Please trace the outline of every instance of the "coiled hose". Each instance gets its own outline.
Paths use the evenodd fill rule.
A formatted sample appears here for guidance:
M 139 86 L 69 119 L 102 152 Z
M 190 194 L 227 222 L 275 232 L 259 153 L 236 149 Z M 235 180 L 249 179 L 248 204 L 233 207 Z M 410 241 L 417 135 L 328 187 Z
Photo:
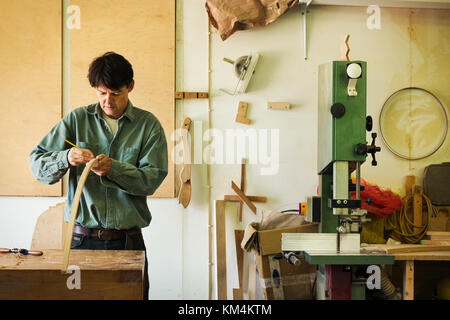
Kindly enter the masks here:
M 403 243 L 413 244 L 415 243 L 419 243 L 420 241 L 426 234 L 431 217 L 437 216 L 437 210 L 431 203 L 430 199 L 424 194 L 422 194 L 422 213 L 425 206 L 427 211 L 426 218 L 424 223 L 420 225 L 415 224 L 408 216 L 409 214 L 412 218 L 413 199 L 414 199 L 413 195 L 407 196 L 404 199 L 404 203 L 400 210 L 396 212 L 396 228 L 392 232 L 392 238 Z

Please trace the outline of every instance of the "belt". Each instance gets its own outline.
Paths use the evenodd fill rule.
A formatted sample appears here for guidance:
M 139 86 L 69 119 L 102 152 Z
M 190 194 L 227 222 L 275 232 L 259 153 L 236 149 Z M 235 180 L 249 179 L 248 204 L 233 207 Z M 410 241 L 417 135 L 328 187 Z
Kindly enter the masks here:
M 108 229 L 92 228 L 86 228 L 81 226 L 75 225 L 73 232 L 78 234 L 87 235 L 91 237 L 95 237 L 101 240 L 116 240 L 133 235 L 141 233 L 141 228 L 136 228 L 125 230 Z

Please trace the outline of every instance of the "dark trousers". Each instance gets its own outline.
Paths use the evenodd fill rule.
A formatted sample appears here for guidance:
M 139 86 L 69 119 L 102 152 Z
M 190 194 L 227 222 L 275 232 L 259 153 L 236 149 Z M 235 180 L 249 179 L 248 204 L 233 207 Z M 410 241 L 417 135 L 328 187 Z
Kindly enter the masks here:
M 126 250 L 127 246 L 127 240 L 125 236 L 121 239 L 115 240 L 101 240 L 96 237 L 92 237 L 85 235 L 73 233 L 71 244 L 71 249 L 79 249 L 102 250 Z M 145 253 L 144 280 L 143 300 L 148 300 L 149 289 L 148 266 L 148 262 L 146 253 L 146 249 L 143 238 L 142 233 L 139 232 L 133 235 L 130 235 L 132 246 L 131 250 L 143 250 Z

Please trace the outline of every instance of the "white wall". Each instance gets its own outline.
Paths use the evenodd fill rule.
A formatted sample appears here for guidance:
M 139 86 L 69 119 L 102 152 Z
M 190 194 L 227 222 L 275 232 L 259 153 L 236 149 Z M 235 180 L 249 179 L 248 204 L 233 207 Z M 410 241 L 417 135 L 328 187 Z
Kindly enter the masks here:
M 260 169 L 267 166 L 259 164 L 247 165 L 246 194 L 268 196 L 268 203 L 256 203 L 258 214 L 254 215 L 244 205 L 243 222 L 238 221 L 237 204 L 227 203 L 227 254 L 228 298 L 232 299 L 232 289 L 238 285 L 233 229 L 243 229 L 249 222 L 261 219 L 262 210 L 266 211 L 293 208 L 307 196 L 316 194 L 318 179 L 316 172 L 317 146 L 317 72 L 319 64 L 340 59 L 340 35 L 350 33 L 350 58 L 368 61 L 368 112 L 375 120 L 375 131 L 378 131 L 378 116 L 384 100 L 395 90 L 411 85 L 421 86 L 433 91 L 447 107 L 450 103 L 449 74 L 450 49 L 448 11 L 416 10 L 412 13 L 407 9 L 381 9 L 381 30 L 368 30 L 366 26 L 368 15 L 364 7 L 312 6 L 309 27 L 308 60 L 303 59 L 302 23 L 299 10 L 294 10 L 267 27 L 237 32 L 224 42 L 213 30 L 211 45 L 211 126 L 223 132 L 230 128 L 279 129 L 279 171 L 274 175 L 261 175 Z M 150 263 L 150 299 L 208 299 L 208 206 L 206 164 L 192 165 L 192 198 L 188 208 L 184 209 L 173 199 L 148 199 L 153 218 L 151 225 L 144 232 Z M 177 75 L 176 86 L 178 91 L 206 91 L 208 84 L 208 24 L 203 0 L 186 0 L 177 2 Z M 63 198 L 32 198 L 0 197 L 0 247 L 29 247 L 35 220 L 48 206 L 61 202 Z M 379 166 L 370 168 L 370 160 L 362 166 L 362 175 L 369 181 L 402 193 L 403 177 L 410 173 L 421 176 L 425 165 L 449 160 L 450 140 L 448 136 L 442 148 L 431 157 L 418 161 L 402 160 L 391 154 L 378 138 L 382 151 L 377 155 Z M 236 81 L 231 65 L 222 61 L 223 57 L 234 59 L 250 52 L 259 52 L 261 56 L 247 94 L 228 96 L 218 89 L 232 89 Z M 211 202 L 233 192 L 231 188 L 231 180 L 240 183 L 240 164 L 211 165 Z M 206 129 L 208 118 L 208 100 L 185 101 L 177 102 L 177 118 L 178 123 L 187 115 Z M 250 127 L 234 122 L 239 100 L 249 103 L 247 115 L 252 121 Z M 292 109 L 288 111 L 270 111 L 265 108 L 268 101 L 285 101 L 291 103 Z M 436 69 L 427 68 L 429 61 L 437 62 L 440 67 Z M 416 37 L 411 40 L 407 29 L 416 30 Z M 429 70 L 441 70 L 441 75 L 429 74 Z M 192 130 L 201 130 L 196 123 Z

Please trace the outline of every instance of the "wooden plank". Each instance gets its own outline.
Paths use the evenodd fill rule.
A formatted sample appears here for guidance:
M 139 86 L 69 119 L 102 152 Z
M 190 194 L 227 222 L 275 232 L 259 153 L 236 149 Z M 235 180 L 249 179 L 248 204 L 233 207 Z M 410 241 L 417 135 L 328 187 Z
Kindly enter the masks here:
M 248 286 L 248 300 L 255 300 L 256 298 L 256 264 L 255 260 L 250 259 L 249 263 L 249 267 Z
M 326 252 L 335 252 L 337 248 L 337 234 L 333 233 L 282 233 L 282 251 L 308 251 L 315 252 L 319 251 Z M 340 248 L 341 252 L 360 252 L 360 234 L 354 233 L 345 233 L 341 234 L 340 243 Z
M 241 185 L 240 183 L 240 188 L 244 193 L 245 191 L 245 170 L 246 158 L 242 159 L 241 168 L 241 181 L 240 179 Z M 239 203 L 239 220 L 241 223 L 242 219 L 242 215 L 243 203 L 241 200 Z
M 419 245 L 417 246 L 404 247 L 392 248 L 388 248 L 386 249 L 386 253 L 390 254 L 401 253 L 424 252 L 428 252 L 445 251 L 450 251 L 450 245 Z
M 426 245 L 446 245 L 450 246 L 450 239 L 448 240 L 423 240 L 422 239 L 421 244 Z
M 412 196 L 413 194 L 413 190 L 415 183 L 415 176 L 413 175 L 408 175 L 407 177 L 406 175 L 405 188 L 405 195 L 408 196 Z
M 244 255 L 243 257 L 244 252 L 241 246 L 241 243 L 243 239 L 244 235 L 244 230 L 234 230 L 235 236 L 235 245 L 236 249 L 237 265 L 239 284 L 239 289 L 242 289 L 243 281 L 244 265 L 243 267 L 244 261 Z
M 175 92 L 175 96 L 174 94 L 175 99 L 183 99 L 184 97 L 184 92 Z
M 444 231 L 427 231 L 426 234 L 426 236 L 430 238 L 430 240 L 450 240 L 450 232 Z
M 291 107 L 290 103 L 286 102 L 268 102 L 267 105 L 267 109 L 284 110 L 289 110 Z
M 254 205 L 245 195 L 237 186 L 232 180 L 232 189 L 236 192 L 240 199 L 241 200 L 247 205 L 252 212 L 256 215 L 256 208 Z
M 217 300 L 227 300 L 227 287 L 226 252 L 226 233 L 225 226 L 226 228 L 225 213 L 225 200 L 215 200 L 215 213 L 216 235 L 216 258 L 217 264 L 216 268 L 217 282 Z
M 446 236 L 440 236 L 437 235 L 433 236 L 429 236 L 430 238 L 430 240 L 445 240 L 443 241 L 448 240 L 446 241 L 450 240 L 450 237 Z
M 33 177 L 29 168 L 29 155 L 31 150 L 40 140 L 61 118 L 62 114 L 61 101 L 62 40 L 61 31 L 61 1 L 47 0 L 38 1 L 32 0 L 23 0 L 19 1 L 0 1 L 0 39 L 2 48 L 0 52 L 0 84 L 2 95 L 0 109 L 3 115 L 0 119 L 0 157 L 1 161 L 0 170 L 0 196 L 62 196 L 62 183 L 47 185 L 38 181 Z M 83 74 L 83 81 L 85 81 L 87 68 Z
M 261 203 L 267 202 L 267 197 L 263 196 L 246 196 L 250 201 L 255 202 L 263 202 Z M 242 200 L 236 195 L 224 195 L 224 200 L 227 201 L 239 202 Z
M 422 211 L 422 187 L 416 185 L 414 186 L 413 201 L 413 224 L 415 225 L 414 230 L 414 232 L 418 232 L 423 228 L 419 227 L 422 226 L 423 222 Z
M 81 277 L 79 289 L 68 289 L 67 282 L 73 282 L 68 278 L 75 273 L 64 274 L 60 271 L 63 254 L 62 250 L 51 249 L 43 251 L 43 256 L 24 256 L 13 254 L 0 254 L 0 299 L 49 299 L 53 300 L 70 299 L 142 299 L 143 293 L 144 251 L 134 250 L 72 250 L 71 257 L 71 265 L 78 266 Z
M 407 260 L 404 265 L 403 276 L 403 300 L 414 300 L 414 261 L 412 260 Z
M 233 300 L 243 300 L 243 294 L 242 289 L 238 288 L 233 288 Z
M 449 237 L 450 239 L 450 232 L 446 231 L 427 231 L 426 234 L 428 236 L 434 236 Z
M 69 3 L 79 6 L 81 14 L 81 28 L 70 30 L 70 109 L 97 102 L 96 92 L 86 79 L 89 65 L 93 59 L 109 51 L 113 51 L 124 56 L 133 65 L 135 85 L 129 96 L 131 101 L 137 107 L 152 112 L 159 120 L 164 130 L 169 152 L 176 144 L 170 137 L 176 128 L 174 91 L 175 93 L 175 0 L 167 0 L 163 1 L 155 0 L 109 0 L 107 7 L 104 0 L 73 0 Z M 168 175 L 158 189 L 151 197 L 166 197 L 173 198 L 177 196 L 175 185 L 177 178 L 175 174 L 175 164 L 169 156 Z M 45 85 L 53 90 L 60 86 Z M 57 27 L 61 28 L 61 18 Z M 40 33 L 47 36 L 52 33 Z
M 197 99 L 198 95 L 197 92 L 184 92 L 184 98 L 187 99 Z
M 415 248 L 421 245 L 407 244 L 393 245 L 379 244 L 360 248 L 361 252 L 370 251 L 380 251 L 386 254 L 390 250 L 400 248 L 399 252 L 393 253 L 396 260 L 415 260 L 438 261 L 450 261 L 450 250 L 440 251 L 417 251 L 405 249 L 403 248 Z M 420 246 L 426 246 L 425 244 Z

